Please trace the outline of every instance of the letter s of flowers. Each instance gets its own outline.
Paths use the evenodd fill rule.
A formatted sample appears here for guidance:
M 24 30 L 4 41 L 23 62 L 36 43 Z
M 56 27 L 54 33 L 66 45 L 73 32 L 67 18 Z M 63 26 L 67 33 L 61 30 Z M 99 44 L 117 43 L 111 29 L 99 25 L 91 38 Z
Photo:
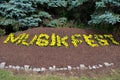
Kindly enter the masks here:
M 102 35 L 96 35 L 95 33 L 94 37 L 98 42 L 101 46 L 108 46 L 109 44 L 107 40 L 103 38 L 105 37 Z

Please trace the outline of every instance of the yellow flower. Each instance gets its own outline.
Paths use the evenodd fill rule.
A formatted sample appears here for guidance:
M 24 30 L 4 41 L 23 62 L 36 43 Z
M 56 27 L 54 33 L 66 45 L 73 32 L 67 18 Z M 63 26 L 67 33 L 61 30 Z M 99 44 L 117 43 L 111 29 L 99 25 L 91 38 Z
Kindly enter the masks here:
M 45 47 L 43 46 L 48 46 L 49 43 L 48 38 L 49 40 L 49 35 L 45 34 L 40 34 L 38 37 L 37 42 L 36 40 L 36 45 L 38 46 Z
M 56 37 L 54 32 L 51 37 L 51 41 L 50 46 L 55 46 L 56 44 Z
M 62 45 L 64 45 L 67 49 L 68 45 L 68 44 L 65 40 L 69 39 L 68 38 L 68 36 L 64 36 L 62 39 L 61 37 L 57 35 L 57 46 L 60 47 Z
M 105 39 L 104 39 L 103 35 L 96 35 L 95 33 L 94 37 L 98 42 L 101 46 L 105 46 L 109 45 L 108 41 Z
M 68 36 L 64 36 L 61 40 L 62 44 L 67 48 L 69 46 L 67 42 L 65 40 L 69 39 L 68 38 Z
M 17 41 L 21 39 L 21 36 L 23 39 L 25 33 L 21 34 L 15 38 L 15 34 L 11 33 L 12 34 L 9 34 L 7 38 L 6 37 L 6 41 L 5 39 L 3 43 L 5 44 L 8 43 L 9 40 L 11 43 L 15 43 Z M 23 36 L 23 37 L 22 37 L 22 36 Z
M 22 42 L 22 38 L 23 40 L 26 35 L 26 33 L 22 33 L 24 34 L 19 34 L 22 36 L 18 38 L 20 39 L 16 42 L 17 45 L 21 43 Z
M 79 40 L 75 38 L 80 38 L 82 36 L 79 34 L 75 34 L 71 36 L 72 43 L 76 48 L 80 42 L 81 44 L 82 42 L 82 40 Z
M 38 38 L 37 35 L 34 35 L 33 39 L 31 40 L 29 44 L 31 45 L 35 44 L 34 43 L 37 39 Z
M 57 35 L 57 46 L 60 47 L 61 45 L 61 40 L 60 36 Z
M 30 46 L 28 45 L 30 44 L 25 41 L 29 38 L 29 34 L 26 34 L 25 38 L 22 40 L 22 44 L 26 46 Z
M 94 43 L 94 42 L 95 41 L 90 39 L 94 37 L 91 35 L 91 34 L 87 36 L 87 35 L 84 34 L 83 37 L 85 41 L 88 45 L 92 47 L 96 47 L 100 45 Z
M 108 34 L 104 34 L 104 37 L 107 38 L 112 41 L 113 44 L 118 45 L 120 44 L 119 42 L 118 42 L 114 39 L 112 34 L 106 35 Z

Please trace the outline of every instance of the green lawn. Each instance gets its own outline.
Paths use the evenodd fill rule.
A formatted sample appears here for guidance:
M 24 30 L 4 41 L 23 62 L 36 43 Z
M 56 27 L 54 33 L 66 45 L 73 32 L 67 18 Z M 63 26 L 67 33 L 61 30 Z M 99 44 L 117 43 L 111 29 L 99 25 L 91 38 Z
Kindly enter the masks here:
M 25 75 L 13 75 L 12 72 L 7 71 L 3 70 L 0 70 L 0 80 L 120 80 L 120 72 L 116 72 L 116 71 L 111 74 L 112 75 L 106 75 L 108 74 L 104 75 L 94 76 L 91 78 L 83 76 L 81 77 L 76 77 L 74 76 L 75 77 L 71 76 L 67 77 L 63 76 L 47 75 L 43 75 L 45 76 L 41 75 L 34 75 L 36 74 L 32 75 L 27 75 L 29 74 Z

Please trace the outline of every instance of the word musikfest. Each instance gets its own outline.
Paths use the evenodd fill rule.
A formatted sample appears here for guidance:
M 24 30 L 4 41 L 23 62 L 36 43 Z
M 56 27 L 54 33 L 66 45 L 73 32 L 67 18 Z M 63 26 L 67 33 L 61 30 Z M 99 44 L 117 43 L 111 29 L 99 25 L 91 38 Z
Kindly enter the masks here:
M 111 43 L 117 45 L 119 45 L 119 42 L 118 42 L 114 39 L 112 34 L 102 34 L 104 35 L 96 34 L 74 34 L 70 36 L 70 37 L 66 35 L 61 37 L 60 35 L 55 35 L 57 34 L 53 33 L 49 36 L 49 35 L 44 33 L 44 34 L 42 33 L 38 35 L 36 34 L 31 38 L 30 39 L 30 35 L 26 33 L 22 33 L 16 36 L 15 34 L 11 33 L 11 35 L 10 33 L 6 39 L 5 39 L 3 43 L 6 44 L 9 42 L 19 45 L 20 44 L 27 46 L 29 46 L 35 44 L 40 47 L 52 46 L 50 47 L 57 46 L 55 47 L 65 46 L 67 48 L 69 45 L 69 43 L 67 42 L 70 38 L 71 43 L 74 47 L 78 47 L 78 45 L 83 43 L 83 41 L 89 46 L 93 47 L 102 46 L 107 46 Z

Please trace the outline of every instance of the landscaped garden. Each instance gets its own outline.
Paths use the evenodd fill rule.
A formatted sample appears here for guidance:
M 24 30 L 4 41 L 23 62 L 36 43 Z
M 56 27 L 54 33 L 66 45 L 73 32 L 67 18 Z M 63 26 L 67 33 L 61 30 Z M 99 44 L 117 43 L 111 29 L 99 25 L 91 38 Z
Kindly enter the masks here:
M 0 3 L 0 70 L 0 79 L 3 80 L 102 80 L 119 80 L 120 72 L 119 73 L 120 67 L 120 10 L 120 0 L 1 0 Z

